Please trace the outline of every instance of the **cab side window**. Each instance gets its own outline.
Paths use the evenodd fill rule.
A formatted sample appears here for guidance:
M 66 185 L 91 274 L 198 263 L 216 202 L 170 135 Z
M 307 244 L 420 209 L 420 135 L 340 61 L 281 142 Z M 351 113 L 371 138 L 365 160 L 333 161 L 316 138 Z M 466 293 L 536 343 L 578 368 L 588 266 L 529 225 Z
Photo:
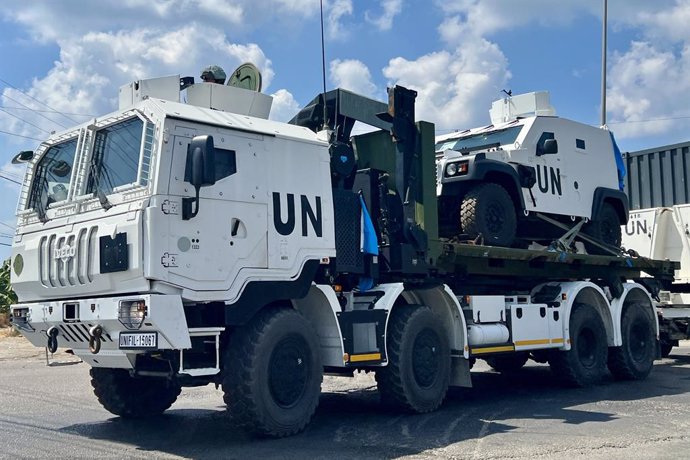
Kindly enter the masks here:
M 537 143 L 536 150 L 537 155 L 543 155 L 544 153 L 544 145 L 545 141 L 551 139 L 555 139 L 554 133 L 552 132 L 543 132 L 540 137 Z

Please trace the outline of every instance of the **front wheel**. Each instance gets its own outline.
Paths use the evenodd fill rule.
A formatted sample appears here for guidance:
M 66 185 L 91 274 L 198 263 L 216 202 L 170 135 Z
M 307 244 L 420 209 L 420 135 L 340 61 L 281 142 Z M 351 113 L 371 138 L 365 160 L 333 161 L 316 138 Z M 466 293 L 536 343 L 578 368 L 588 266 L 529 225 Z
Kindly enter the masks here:
M 131 377 L 127 369 L 97 368 L 91 368 L 90 372 L 92 385 L 94 392 L 102 406 L 111 413 L 126 418 L 141 418 L 159 415 L 169 408 L 176 400 L 181 391 L 181 387 L 173 381 L 164 378 L 152 377 Z
M 225 357 L 223 382 L 224 400 L 233 419 L 248 431 L 261 436 L 280 437 L 296 434 L 304 429 L 311 419 L 318 404 L 323 373 L 317 336 L 309 322 L 297 311 L 290 309 L 269 309 L 261 312 L 248 324 L 235 331 L 229 340 Z
M 568 386 L 580 387 L 594 384 L 599 382 L 605 374 L 607 361 L 607 342 L 606 331 L 601 317 L 598 312 L 593 306 L 585 304 L 575 304 L 570 317 L 570 332 L 571 348 L 567 351 L 553 351 L 548 359 L 551 369 L 558 379 Z
M 441 321 L 428 307 L 416 305 L 406 305 L 395 308 L 389 321 L 387 341 L 388 365 L 377 370 L 375 376 L 382 401 L 387 405 L 407 412 L 422 413 L 433 411 L 440 406 L 447 392 L 450 378 L 450 347 Z
M 486 244 L 494 246 L 510 247 L 516 236 L 517 220 L 515 206 L 508 192 L 501 185 L 493 183 L 484 183 L 475 187 L 466 194 L 461 205 L 460 216 L 462 232 L 471 238 L 483 237 Z
M 608 366 L 615 378 L 623 380 L 641 380 L 646 378 L 652 369 L 656 351 L 656 336 L 654 324 L 642 304 L 631 304 L 624 310 L 621 324 L 622 346 L 609 349 Z

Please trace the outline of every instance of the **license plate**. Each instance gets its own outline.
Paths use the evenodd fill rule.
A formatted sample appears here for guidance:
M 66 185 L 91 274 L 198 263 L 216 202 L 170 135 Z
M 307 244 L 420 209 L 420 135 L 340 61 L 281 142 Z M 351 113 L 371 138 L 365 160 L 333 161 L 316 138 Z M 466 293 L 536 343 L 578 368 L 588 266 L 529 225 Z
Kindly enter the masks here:
M 119 338 L 119 349 L 157 349 L 157 332 L 152 332 L 150 333 L 120 333 Z

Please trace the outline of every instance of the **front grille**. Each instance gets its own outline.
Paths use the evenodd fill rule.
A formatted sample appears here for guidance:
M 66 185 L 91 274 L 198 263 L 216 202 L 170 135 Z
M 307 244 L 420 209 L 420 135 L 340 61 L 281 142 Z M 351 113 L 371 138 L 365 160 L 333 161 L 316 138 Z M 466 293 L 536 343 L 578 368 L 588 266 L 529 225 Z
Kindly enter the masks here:
M 76 234 L 59 236 L 55 234 L 42 237 L 39 243 L 39 265 L 40 281 L 44 287 L 60 287 L 85 285 L 93 282 L 95 261 L 95 255 L 98 248 L 97 225 L 89 228 L 82 228 Z

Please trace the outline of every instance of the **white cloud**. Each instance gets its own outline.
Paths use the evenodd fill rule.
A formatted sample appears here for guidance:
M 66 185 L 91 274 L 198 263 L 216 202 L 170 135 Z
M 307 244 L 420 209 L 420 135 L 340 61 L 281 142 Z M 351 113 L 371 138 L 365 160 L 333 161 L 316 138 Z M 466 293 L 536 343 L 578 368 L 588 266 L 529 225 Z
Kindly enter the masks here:
M 343 60 L 335 59 L 330 64 L 330 77 L 331 81 L 335 86 L 369 97 L 375 97 L 377 89 L 375 85 L 372 81 L 371 74 L 367 66 L 362 62 L 358 60 Z
M 687 127 L 687 120 L 674 120 L 673 118 L 690 116 L 686 98 L 678 96 L 690 93 L 690 82 L 687 77 L 690 67 L 690 48 L 686 45 L 679 54 L 669 50 L 663 51 L 646 42 L 634 42 L 628 52 L 614 55 L 609 69 L 607 107 L 611 121 L 617 134 L 621 137 L 636 137 L 666 132 Z M 616 124 L 622 120 L 629 123 Z
M 491 101 L 497 99 L 500 91 L 510 77 L 507 60 L 496 44 L 480 38 L 467 40 L 453 52 L 443 51 L 428 54 L 412 61 L 399 57 L 391 60 L 384 70 L 384 75 L 394 84 L 399 84 L 418 91 L 417 104 L 417 118 L 435 122 L 439 131 L 476 126 L 488 122 L 488 111 Z
M 381 6 L 383 11 L 380 16 L 376 17 L 369 9 L 365 13 L 365 19 L 369 22 L 373 24 L 381 30 L 391 30 L 394 18 L 402 11 L 402 0 L 381 0 Z
M 269 119 L 278 121 L 287 122 L 295 115 L 296 115 L 299 109 L 299 105 L 290 92 L 284 89 L 281 89 L 272 94 L 273 100 L 272 106 Z
M 352 0 L 333 0 L 329 2 L 326 21 L 327 23 L 328 36 L 332 39 L 341 40 L 347 38 L 348 34 L 347 28 L 342 23 L 343 18 L 347 16 L 352 16 L 353 12 L 353 7 Z
M 167 30 L 144 29 L 122 30 L 115 33 L 91 32 L 79 37 L 69 37 L 58 41 L 60 48 L 60 57 L 53 67 L 43 78 L 35 79 L 27 93 L 36 99 L 61 112 L 92 114 L 100 115 L 115 109 L 117 104 L 117 88 L 133 80 L 155 76 L 180 74 L 198 77 L 201 68 L 210 64 L 219 64 L 229 73 L 239 64 L 249 61 L 255 63 L 262 71 L 264 89 L 270 86 L 274 73 L 271 62 L 258 45 L 230 43 L 222 31 L 193 23 L 182 28 Z M 2 113 L 1 121 L 8 123 L 8 131 L 26 136 L 42 138 L 46 137 L 46 131 L 61 130 L 60 126 L 36 114 L 26 113 L 21 116 L 30 123 L 23 123 Z M 35 109 L 46 109 L 12 89 L 5 89 L 3 94 L 18 100 Z M 54 118 L 64 126 L 75 123 L 64 118 Z

